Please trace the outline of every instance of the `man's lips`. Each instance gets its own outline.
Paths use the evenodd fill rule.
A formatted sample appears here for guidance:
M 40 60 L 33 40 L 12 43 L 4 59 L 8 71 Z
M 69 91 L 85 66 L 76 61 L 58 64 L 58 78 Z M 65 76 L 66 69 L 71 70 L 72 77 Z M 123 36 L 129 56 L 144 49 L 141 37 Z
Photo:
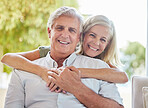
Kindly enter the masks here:
M 94 51 L 99 51 L 99 49 L 92 47 L 89 45 L 87 46 Z
M 58 40 L 59 43 L 66 45 L 70 44 L 70 42 L 66 42 L 64 41 Z

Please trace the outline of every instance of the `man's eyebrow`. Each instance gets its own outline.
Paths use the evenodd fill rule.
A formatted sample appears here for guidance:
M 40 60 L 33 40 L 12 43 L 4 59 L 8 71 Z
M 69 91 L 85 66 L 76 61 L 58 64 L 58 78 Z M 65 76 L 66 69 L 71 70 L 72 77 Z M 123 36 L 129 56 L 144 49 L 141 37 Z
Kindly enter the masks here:
M 73 27 L 68 27 L 75 30 L 76 32 L 77 30 L 77 29 Z
M 54 27 L 64 27 L 61 25 L 57 25 Z

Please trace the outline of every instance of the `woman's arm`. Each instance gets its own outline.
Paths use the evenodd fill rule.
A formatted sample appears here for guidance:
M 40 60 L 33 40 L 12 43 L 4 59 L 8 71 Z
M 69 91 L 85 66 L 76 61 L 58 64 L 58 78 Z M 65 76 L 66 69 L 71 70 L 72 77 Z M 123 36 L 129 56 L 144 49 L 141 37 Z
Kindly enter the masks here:
M 40 58 L 39 50 L 37 49 L 38 50 L 28 51 L 30 52 L 15 53 L 9 53 L 5 54 L 1 60 L 1 62 L 11 67 L 18 69 L 23 70 L 36 74 L 41 77 L 46 81 L 48 80 L 48 76 L 47 78 L 48 74 L 47 76 L 48 69 L 42 66 L 40 66 L 36 64 L 32 63 L 32 60 L 36 60 L 36 59 Z
M 126 83 L 128 81 L 128 77 L 127 77 L 126 73 L 120 70 L 114 66 L 110 64 L 108 65 L 112 68 L 105 68 L 97 69 L 83 68 L 78 68 L 81 72 L 81 77 L 86 78 L 94 78 L 107 81 L 109 82 L 120 83 Z

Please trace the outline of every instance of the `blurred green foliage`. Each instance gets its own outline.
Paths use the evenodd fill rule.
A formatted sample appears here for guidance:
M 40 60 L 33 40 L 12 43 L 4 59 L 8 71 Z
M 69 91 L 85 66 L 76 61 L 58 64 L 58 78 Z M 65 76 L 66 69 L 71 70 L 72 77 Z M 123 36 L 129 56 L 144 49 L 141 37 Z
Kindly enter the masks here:
M 144 46 L 137 42 L 128 42 L 128 43 L 127 47 L 121 48 L 120 51 L 121 51 L 123 55 L 121 59 L 122 63 L 126 66 L 124 66 L 124 70 L 125 70 L 129 77 L 130 79 L 132 75 L 136 74 L 136 73 L 138 69 L 138 74 L 143 72 L 145 67 L 145 55 L 146 51 L 145 53 L 146 50 Z
M 35 49 L 37 49 L 39 46 L 48 45 L 50 44 L 49 41 L 46 28 L 47 23 L 50 13 L 51 13 L 58 8 L 62 6 L 69 6 L 73 7 L 78 8 L 78 5 L 77 0 L 0 0 L 0 44 L 3 48 L 3 52 L 4 54 L 10 52 L 18 52 L 27 51 Z M 4 66 L 4 72 L 10 73 L 11 72 L 11 68 L 7 67 L 9 66 Z

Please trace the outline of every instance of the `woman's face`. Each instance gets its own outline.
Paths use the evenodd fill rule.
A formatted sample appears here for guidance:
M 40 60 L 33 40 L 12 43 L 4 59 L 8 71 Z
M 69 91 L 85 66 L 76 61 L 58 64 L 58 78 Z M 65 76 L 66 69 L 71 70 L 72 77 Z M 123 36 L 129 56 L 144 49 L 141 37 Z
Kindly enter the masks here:
M 99 55 L 103 52 L 107 45 L 109 41 L 110 36 L 108 27 L 107 27 L 100 25 L 96 25 L 94 26 L 85 34 L 83 44 L 83 50 L 85 55 L 92 57 L 98 56 Z

